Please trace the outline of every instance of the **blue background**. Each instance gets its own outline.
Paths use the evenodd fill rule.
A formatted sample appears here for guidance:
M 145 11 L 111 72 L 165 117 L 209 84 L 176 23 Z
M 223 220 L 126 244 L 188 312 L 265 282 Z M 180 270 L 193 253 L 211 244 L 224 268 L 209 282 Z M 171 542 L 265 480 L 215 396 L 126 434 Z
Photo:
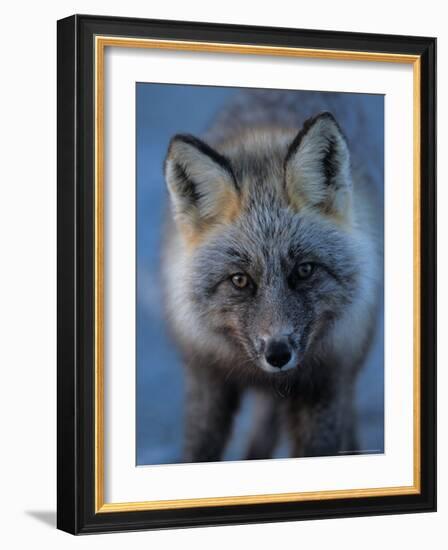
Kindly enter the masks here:
M 176 133 L 190 133 L 200 136 L 207 128 L 215 114 L 239 90 L 235 88 L 138 83 L 136 90 L 137 196 L 137 314 L 136 465 L 180 462 L 183 437 L 183 371 L 176 350 L 167 333 L 162 309 L 160 277 L 160 247 L 168 198 L 163 176 L 163 163 L 170 138 Z M 360 417 L 359 430 L 362 448 L 366 451 L 384 452 L 384 330 L 383 315 L 380 315 L 376 337 L 368 362 L 359 379 L 357 390 L 357 404 Z M 383 174 L 384 98 L 379 95 L 343 94 L 347 114 L 361 108 L 365 116 L 366 133 L 365 164 L 374 163 L 373 170 Z M 241 408 L 225 458 L 235 460 L 242 458 L 251 420 L 251 395 L 247 396 Z M 347 116 L 345 120 L 338 120 L 350 140 L 352 117 Z M 288 456 L 285 441 L 276 452 L 277 457 Z M 298 100 L 307 92 L 297 92 Z M 320 110 L 326 110 L 324 99 Z M 377 191 L 383 195 L 383 186 Z

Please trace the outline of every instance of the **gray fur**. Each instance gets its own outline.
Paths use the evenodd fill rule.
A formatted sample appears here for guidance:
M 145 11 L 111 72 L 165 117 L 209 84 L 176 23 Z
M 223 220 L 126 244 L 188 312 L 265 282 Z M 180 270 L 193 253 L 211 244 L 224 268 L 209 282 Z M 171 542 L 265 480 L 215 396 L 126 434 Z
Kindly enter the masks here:
M 196 200 L 213 212 L 213 219 L 199 228 L 195 217 L 195 243 L 192 248 L 186 241 L 182 224 L 172 224 L 165 251 L 166 306 L 173 333 L 185 359 L 188 384 L 187 403 L 185 461 L 220 460 L 229 436 L 242 391 L 256 387 L 271 405 L 261 417 L 271 431 L 264 439 L 255 433 L 248 447 L 248 458 L 267 458 L 274 450 L 279 425 L 287 426 L 290 433 L 292 456 L 328 455 L 357 449 L 353 389 L 356 375 L 364 361 L 372 336 L 382 275 L 382 236 L 375 226 L 382 220 L 369 182 L 352 173 L 345 139 L 335 119 L 326 115 L 308 124 L 312 138 L 307 144 L 307 155 L 317 155 L 311 162 L 312 169 L 303 175 L 298 124 L 294 129 L 293 119 L 282 125 L 282 95 L 254 94 L 250 109 L 237 117 L 238 102 L 221 115 L 207 136 L 218 155 L 216 171 L 209 157 L 202 173 L 221 174 L 219 185 L 231 187 L 230 199 L 238 201 L 238 213 L 231 220 L 218 217 L 223 205 L 213 209 L 214 181 L 198 181 Z M 167 158 L 167 167 L 180 162 L 189 187 L 201 173 L 200 155 L 182 148 L 182 156 L 176 155 L 175 137 Z M 265 342 L 274 338 L 286 342 L 291 351 L 291 359 L 285 368 L 275 368 L 266 363 Z M 185 204 L 182 187 L 175 179 L 178 171 L 168 170 L 167 177 L 175 214 L 179 219 L 179 205 Z M 328 207 L 328 201 L 315 201 L 317 185 L 321 195 L 340 205 L 341 192 L 351 199 L 338 211 Z M 251 282 L 244 290 L 235 288 L 231 280 L 234 273 L 246 274 Z M 296 269 L 305 262 L 314 266 L 310 280 L 301 280 Z M 198 215 L 190 211 L 193 194 L 189 188 L 188 207 L 180 213 L 183 222 Z M 322 159 L 332 146 L 328 158 L 332 165 L 325 167 Z M 298 151 L 290 151 L 297 139 Z

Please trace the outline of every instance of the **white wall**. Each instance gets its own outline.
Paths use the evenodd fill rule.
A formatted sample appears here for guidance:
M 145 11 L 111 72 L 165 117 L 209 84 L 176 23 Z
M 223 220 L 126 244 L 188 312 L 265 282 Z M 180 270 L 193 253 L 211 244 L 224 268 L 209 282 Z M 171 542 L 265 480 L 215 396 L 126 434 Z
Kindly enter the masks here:
M 55 171 L 56 163 L 56 20 L 74 13 L 84 13 L 159 18 L 401 34 L 439 36 L 439 151 L 447 151 L 447 107 L 443 99 L 448 97 L 448 35 L 442 2 L 435 0 L 398 2 L 384 1 L 295 2 L 282 0 L 264 4 L 254 1 L 228 0 L 224 2 L 168 0 L 161 2 L 116 1 L 28 2 L 17 1 L 3 5 L 0 39 L 1 64 L 0 107 L 1 150 L 0 251 L 1 255 L 0 314 L 1 331 L 0 360 L 2 379 L 0 386 L 1 449 L 0 458 L 0 538 L 7 548 L 34 546 L 48 548 L 115 548 L 125 544 L 138 548 L 163 548 L 180 544 L 185 549 L 253 545 L 268 549 L 282 545 L 306 548 L 391 548 L 395 545 L 408 549 L 445 547 L 448 517 L 447 430 L 448 405 L 443 393 L 448 384 L 446 323 L 443 312 L 448 303 L 444 282 L 448 276 L 443 236 L 448 233 L 448 216 L 440 215 L 439 302 L 440 319 L 439 370 L 440 404 L 439 413 L 439 513 L 429 514 L 201 529 L 74 538 L 54 530 L 55 474 L 56 262 Z M 439 204 L 447 207 L 447 173 L 444 156 L 439 157 Z

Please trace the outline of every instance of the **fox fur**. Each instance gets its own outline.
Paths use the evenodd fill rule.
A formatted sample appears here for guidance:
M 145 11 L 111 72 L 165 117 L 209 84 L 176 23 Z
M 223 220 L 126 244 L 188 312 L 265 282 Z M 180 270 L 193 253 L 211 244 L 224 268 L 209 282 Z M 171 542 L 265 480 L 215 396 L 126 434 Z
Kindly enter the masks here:
M 185 462 L 217 461 L 222 458 L 242 394 L 251 387 L 259 394 L 258 426 L 247 446 L 247 458 L 269 458 L 274 451 L 281 430 L 287 428 L 293 457 L 330 455 L 359 451 L 354 400 L 356 376 L 364 363 L 373 336 L 382 282 L 382 210 L 372 176 L 360 165 L 359 142 L 349 145 L 337 118 L 343 110 L 343 101 L 332 95 L 332 113 L 313 111 L 313 104 L 297 105 L 291 92 L 244 91 L 221 112 L 207 134 L 200 139 L 187 134 L 173 136 L 165 160 L 165 176 L 172 210 L 164 250 L 164 292 L 168 321 L 185 363 L 187 387 L 186 410 Z M 364 131 L 361 112 L 357 120 L 359 136 Z

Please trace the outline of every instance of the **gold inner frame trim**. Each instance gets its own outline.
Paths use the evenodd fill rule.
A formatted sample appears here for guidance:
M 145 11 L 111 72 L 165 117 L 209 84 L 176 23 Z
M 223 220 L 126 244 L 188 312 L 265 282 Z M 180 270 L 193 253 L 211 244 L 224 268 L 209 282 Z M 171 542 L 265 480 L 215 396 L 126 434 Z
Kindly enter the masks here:
M 94 44 L 95 74 L 95 257 L 95 299 L 95 354 L 94 358 L 95 400 L 95 457 L 94 466 L 95 488 L 95 513 L 121 512 L 268 503 L 293 502 L 400 495 L 419 494 L 421 482 L 420 369 L 420 299 L 420 249 L 421 245 L 420 186 L 421 145 L 420 140 L 421 106 L 420 92 L 421 86 L 420 56 L 384 53 L 263 46 L 243 44 L 128 38 L 112 36 L 96 36 Z M 413 485 L 407 486 L 253 495 L 132 502 L 106 503 L 104 499 L 104 205 L 104 56 L 106 47 L 143 48 L 164 50 L 294 57 L 318 59 L 379 62 L 413 64 L 413 252 L 414 256 L 413 271 L 414 321 L 413 378 L 414 385 L 413 396 Z

